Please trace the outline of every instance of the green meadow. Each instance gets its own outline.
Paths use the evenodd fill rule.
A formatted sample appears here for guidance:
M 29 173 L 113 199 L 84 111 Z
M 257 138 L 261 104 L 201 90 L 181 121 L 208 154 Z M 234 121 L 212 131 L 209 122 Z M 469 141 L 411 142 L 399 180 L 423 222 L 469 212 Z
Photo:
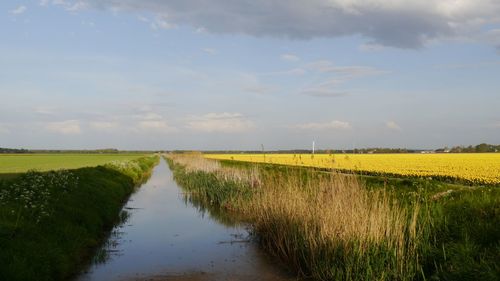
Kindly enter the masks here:
M 85 167 L 91 167 L 105 164 L 114 161 L 127 161 L 137 159 L 143 156 L 143 154 L 0 154 L 0 174 L 12 174 L 23 173 L 31 170 L 42 171 L 46 171 L 62 169 L 75 169 Z

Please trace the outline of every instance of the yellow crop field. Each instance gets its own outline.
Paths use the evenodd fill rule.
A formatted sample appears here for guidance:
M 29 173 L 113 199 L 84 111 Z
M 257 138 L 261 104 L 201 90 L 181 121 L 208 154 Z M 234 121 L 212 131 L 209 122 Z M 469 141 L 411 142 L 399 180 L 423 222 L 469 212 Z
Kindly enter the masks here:
M 317 154 L 313 156 L 310 154 L 206 154 L 205 158 L 224 160 L 233 160 L 260 163 L 282 164 L 288 165 L 314 167 L 361 172 L 366 172 L 378 174 L 391 174 L 405 176 L 438 177 L 447 177 L 467 181 L 472 183 L 487 184 L 500 184 L 500 153 L 473 153 L 453 154 L 449 154 Z

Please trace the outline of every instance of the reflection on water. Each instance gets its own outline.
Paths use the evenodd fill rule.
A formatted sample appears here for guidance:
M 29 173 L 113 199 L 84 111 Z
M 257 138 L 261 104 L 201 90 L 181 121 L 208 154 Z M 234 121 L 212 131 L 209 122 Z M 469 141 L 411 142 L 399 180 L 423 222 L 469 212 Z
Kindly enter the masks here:
M 249 234 L 244 227 L 217 209 L 207 210 L 193 197 L 185 195 L 175 182 L 166 162 L 162 160 L 154 170 L 151 178 L 131 198 L 124 208 L 130 216 L 124 223 L 114 229 L 106 244 L 96 257 L 96 261 L 87 271 L 77 278 L 77 280 L 241 280 L 292 280 L 267 258 L 250 239 Z
M 92 263 L 97 265 L 98 264 L 104 264 L 110 259 L 112 255 L 118 255 L 121 253 L 118 249 L 120 238 L 123 233 L 121 230 L 124 226 L 130 217 L 130 213 L 126 206 L 120 213 L 119 217 L 118 226 L 113 229 L 109 234 L 108 238 L 100 248 L 96 252 L 93 258 Z
M 242 220 L 237 214 L 225 212 L 225 211 L 218 207 L 207 205 L 204 201 L 199 199 L 195 194 L 183 193 L 182 195 L 185 205 L 192 208 L 195 208 L 199 214 L 203 217 L 208 214 L 209 218 L 227 227 L 244 227 Z

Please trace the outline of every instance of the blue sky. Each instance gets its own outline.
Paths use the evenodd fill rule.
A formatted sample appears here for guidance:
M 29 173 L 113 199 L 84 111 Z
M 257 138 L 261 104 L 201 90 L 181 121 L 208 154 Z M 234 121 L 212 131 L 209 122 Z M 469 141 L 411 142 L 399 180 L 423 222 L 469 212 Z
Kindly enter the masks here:
M 262 143 L 268 149 L 308 148 L 313 140 L 322 148 L 385 147 L 433 148 L 447 146 L 500 142 L 500 2 L 491 0 L 467 1 L 338 0 L 246 1 L 211 0 L 135 1 L 91 0 L 57 1 L 3 1 L 0 5 L 0 131 L 0 147 L 50 148 L 189 149 L 259 149 Z

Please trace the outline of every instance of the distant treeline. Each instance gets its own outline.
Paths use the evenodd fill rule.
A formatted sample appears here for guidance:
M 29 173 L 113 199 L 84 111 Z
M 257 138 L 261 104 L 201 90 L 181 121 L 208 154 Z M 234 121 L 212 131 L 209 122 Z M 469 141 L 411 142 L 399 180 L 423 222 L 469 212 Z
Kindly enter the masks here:
M 419 153 L 425 150 L 406 149 L 380 148 L 366 148 L 364 149 L 348 149 L 344 150 L 332 149 L 327 149 L 315 150 L 315 154 L 328 154 L 351 153 L 361 154 L 365 153 L 367 154 L 370 153 Z M 308 154 L 312 153 L 312 150 L 302 149 L 293 149 L 291 150 L 268 150 L 264 151 L 265 153 L 282 154 Z M 249 151 L 234 151 L 236 150 L 228 151 L 203 151 L 204 153 L 223 154 L 235 154 L 239 153 L 252 154 L 260 154 L 264 152 L 262 151 L 255 150 Z M 188 152 L 186 151 L 173 151 L 176 152 Z
M 483 143 L 475 146 L 457 146 L 450 148 L 446 147 L 433 150 L 397 148 L 370 148 L 348 149 L 344 150 L 336 149 L 327 149 L 315 150 L 315 154 L 337 154 L 341 153 L 368 154 L 399 153 L 489 153 L 500 152 L 500 145 L 495 145 Z M 170 151 L 162 150 L 120 150 L 112 148 L 89 150 L 38 150 L 20 149 L 0 148 L 0 154 L 5 154 L 14 153 L 18 154 L 25 153 L 62 153 L 85 154 L 93 154 L 100 153 L 104 154 L 125 153 L 161 153 L 165 152 L 182 153 L 191 153 L 195 151 L 191 150 L 174 150 Z M 207 150 L 202 153 L 225 154 L 236 154 L 240 153 L 251 154 L 259 154 L 264 152 L 261 150 L 250 150 L 246 151 L 242 150 Z M 309 149 L 291 149 L 289 150 L 265 150 L 264 153 L 283 154 L 309 154 L 313 151 Z
M 478 145 L 474 146 L 471 145 L 466 147 L 464 146 L 456 146 L 449 149 L 449 152 L 454 153 L 479 153 L 496 152 L 500 152 L 500 145 L 495 145 L 483 143 Z
M 117 149 L 111 148 L 102 149 L 88 150 L 36 150 L 22 149 L 0 148 L 0 154 L 8 154 L 43 153 L 53 153 L 58 154 L 56 153 L 79 154 L 108 154 L 131 153 L 142 153 L 146 154 L 153 153 L 161 151 L 121 151 Z
M 458 146 L 451 148 L 446 147 L 433 150 L 397 148 L 371 148 L 349 149 L 344 150 L 334 149 L 329 149 L 315 150 L 315 154 L 337 154 L 341 153 L 358 154 L 373 154 L 396 153 L 485 153 L 500 152 L 500 145 L 494 145 L 484 143 L 474 146 Z M 312 153 L 312 150 L 304 149 L 294 149 L 290 150 L 266 150 L 265 153 L 282 154 L 308 154 Z M 225 151 L 216 150 L 212 151 L 203 151 L 204 153 L 225 154 L 235 154 L 239 153 L 252 154 L 259 154 L 264 152 L 262 150 L 242 151 L 230 150 L 232 151 Z M 173 151 L 176 152 L 189 152 L 187 151 Z
M 0 148 L 0 153 L 6 154 L 9 153 L 17 154 L 26 153 L 30 153 L 30 151 L 25 149 L 14 149 L 4 148 Z

